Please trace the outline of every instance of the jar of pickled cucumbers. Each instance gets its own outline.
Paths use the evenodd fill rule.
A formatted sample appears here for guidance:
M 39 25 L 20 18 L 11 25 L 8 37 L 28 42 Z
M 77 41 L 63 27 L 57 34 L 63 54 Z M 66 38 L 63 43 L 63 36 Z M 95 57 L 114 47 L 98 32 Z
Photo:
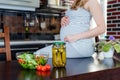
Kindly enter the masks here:
M 54 42 L 52 48 L 52 61 L 53 67 L 65 67 L 66 63 L 66 50 L 65 43 L 63 42 Z

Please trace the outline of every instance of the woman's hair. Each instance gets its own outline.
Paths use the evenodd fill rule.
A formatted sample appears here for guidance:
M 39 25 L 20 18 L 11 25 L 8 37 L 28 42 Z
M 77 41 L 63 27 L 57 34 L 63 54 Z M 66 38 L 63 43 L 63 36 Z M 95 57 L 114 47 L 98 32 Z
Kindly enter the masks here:
M 84 7 L 85 3 L 89 0 L 74 0 L 76 1 L 72 4 L 71 9 L 75 10 L 79 7 Z

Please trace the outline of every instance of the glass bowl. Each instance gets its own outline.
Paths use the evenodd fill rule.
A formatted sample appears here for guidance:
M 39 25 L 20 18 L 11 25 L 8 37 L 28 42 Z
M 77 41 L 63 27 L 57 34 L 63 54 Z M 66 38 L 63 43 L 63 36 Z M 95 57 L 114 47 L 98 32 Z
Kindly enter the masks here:
M 37 69 L 35 68 L 39 65 L 43 65 L 42 66 L 46 65 L 47 61 L 48 63 L 49 53 L 47 52 L 42 52 L 35 54 L 32 53 L 34 52 L 17 52 L 16 54 L 16 58 L 19 64 L 25 69 Z
M 38 65 L 43 65 L 43 66 L 48 62 L 49 54 L 50 53 L 46 52 L 41 51 L 41 52 L 34 54 L 36 61 Z

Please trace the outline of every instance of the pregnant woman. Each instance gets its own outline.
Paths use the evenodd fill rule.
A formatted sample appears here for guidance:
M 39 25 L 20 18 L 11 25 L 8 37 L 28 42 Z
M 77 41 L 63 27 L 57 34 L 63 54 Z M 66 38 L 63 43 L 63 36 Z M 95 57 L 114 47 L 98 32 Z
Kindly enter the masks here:
M 73 1 L 71 7 L 65 12 L 65 16 L 61 19 L 61 26 L 60 35 L 61 41 L 67 42 L 66 43 L 66 47 L 67 57 L 70 58 L 75 58 L 88 57 L 92 56 L 92 55 L 94 52 L 94 42 L 93 37 L 97 36 L 104 33 L 106 29 L 104 21 L 104 17 L 103 17 L 101 8 L 98 2 L 96 1 L 98 0 L 71 0 Z M 42 51 L 48 51 L 49 49 L 50 53 L 51 56 L 52 52 L 52 46 L 47 46 L 49 47 L 46 47 L 37 51 L 37 52 Z M 90 23 L 92 17 L 93 17 L 97 25 L 95 28 L 90 29 L 91 26 Z

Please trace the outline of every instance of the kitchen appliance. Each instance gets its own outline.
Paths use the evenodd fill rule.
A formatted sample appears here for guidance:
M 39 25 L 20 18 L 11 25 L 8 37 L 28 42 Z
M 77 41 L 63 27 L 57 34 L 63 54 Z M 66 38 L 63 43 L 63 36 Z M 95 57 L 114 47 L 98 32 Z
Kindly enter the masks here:
M 40 7 L 40 1 L 38 0 L 0 0 L 0 8 L 3 9 L 7 9 L 20 10 L 34 11 L 35 11 L 35 8 Z

